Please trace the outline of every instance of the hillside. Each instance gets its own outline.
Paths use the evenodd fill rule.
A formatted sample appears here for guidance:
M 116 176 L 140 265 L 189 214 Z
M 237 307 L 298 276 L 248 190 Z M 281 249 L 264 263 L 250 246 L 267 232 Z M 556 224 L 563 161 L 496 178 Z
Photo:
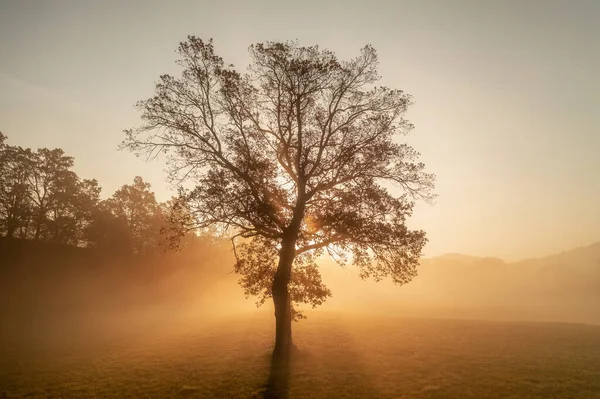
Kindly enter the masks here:
M 368 312 L 399 312 L 403 314 L 445 317 L 522 320 L 557 321 L 600 323 L 600 242 L 588 246 L 537 259 L 530 259 L 509 263 L 497 258 L 450 254 L 422 260 L 417 277 L 407 285 L 398 287 L 388 282 L 358 282 L 358 273 L 351 266 L 344 270 L 330 263 L 324 270 L 324 280 L 332 289 L 334 296 L 326 306 L 337 307 L 352 306 Z

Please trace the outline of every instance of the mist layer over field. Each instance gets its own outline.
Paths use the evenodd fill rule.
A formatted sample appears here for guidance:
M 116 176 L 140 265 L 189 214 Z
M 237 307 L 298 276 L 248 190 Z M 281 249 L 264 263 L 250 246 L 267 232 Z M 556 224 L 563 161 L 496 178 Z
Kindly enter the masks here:
M 119 257 L 84 249 L 48 246 L 34 247 L 33 243 L 23 242 L 3 246 L 3 316 L 13 322 L 3 324 L 3 330 L 35 330 L 35 326 L 62 329 L 76 322 L 78 330 L 89 328 L 95 332 L 135 329 L 149 323 L 168 325 L 194 323 L 239 312 L 256 312 L 255 298 L 246 299 L 232 271 L 233 257 L 227 244 L 201 241 L 193 248 L 180 252 L 141 257 Z M 324 280 L 334 295 L 322 305 L 322 310 L 418 317 L 461 318 L 600 323 L 600 244 L 544 258 L 509 263 L 493 258 L 477 258 L 460 255 L 450 255 L 423 260 L 417 277 L 409 284 L 399 287 L 387 281 L 378 282 L 361 280 L 356 269 L 351 266 L 343 268 L 328 259 L 322 259 L 321 268 Z M 306 315 L 310 316 L 310 308 L 303 307 Z M 263 308 L 271 309 L 268 302 Z
M 303 309 L 308 319 L 294 324 L 294 340 L 300 348 L 300 357 L 292 364 L 291 397 L 413 397 L 524 397 L 599 397 L 600 327 L 564 323 L 600 324 L 599 244 L 545 258 L 508 264 L 498 260 L 455 255 L 423 260 L 418 278 L 404 287 L 360 280 L 352 267 L 341 268 L 325 258 L 321 266 L 325 282 L 334 294 L 319 310 Z M 82 249 L 17 241 L 2 247 L 2 355 L 0 393 L 12 397 L 176 397 L 249 397 L 259 394 L 268 374 L 269 353 L 273 342 L 274 321 L 270 302 L 257 310 L 253 298 L 246 299 L 231 270 L 233 259 L 228 246 L 205 240 L 182 252 L 140 257 L 124 257 Z
M 356 269 L 341 270 L 332 264 L 324 268 L 324 278 L 334 292 L 334 296 L 327 305 L 340 310 L 344 308 L 373 313 L 422 317 L 465 318 L 505 320 L 600 323 L 600 243 L 541 258 L 508 263 L 496 258 L 480 258 L 454 254 L 422 260 L 418 276 L 406 286 L 398 287 L 387 281 L 375 282 L 358 280 Z

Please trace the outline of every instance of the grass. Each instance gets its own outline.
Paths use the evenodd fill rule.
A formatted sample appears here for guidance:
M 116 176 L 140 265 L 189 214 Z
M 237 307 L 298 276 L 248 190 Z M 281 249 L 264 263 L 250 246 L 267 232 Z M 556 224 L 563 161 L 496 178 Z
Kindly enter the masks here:
M 321 312 L 312 312 L 308 319 L 294 325 L 295 340 L 301 352 L 292 367 L 290 398 L 297 398 L 600 398 L 600 327 L 586 325 L 414 319 Z M 5 339 L 0 349 L 0 397 L 14 398 L 249 398 L 257 396 L 268 376 L 273 321 L 270 314 L 258 312 L 213 323 L 204 326 L 140 333 L 119 339 L 89 340 L 65 333 L 59 339 L 46 337 L 42 332 Z

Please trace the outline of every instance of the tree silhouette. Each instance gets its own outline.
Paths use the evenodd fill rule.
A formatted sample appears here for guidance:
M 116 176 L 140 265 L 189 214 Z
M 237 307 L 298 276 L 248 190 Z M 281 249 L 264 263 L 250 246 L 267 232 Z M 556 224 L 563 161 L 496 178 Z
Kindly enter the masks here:
M 191 217 L 186 205 L 179 200 L 173 200 L 163 204 L 158 204 L 149 185 L 140 177 L 136 177 L 132 185 L 124 185 L 106 200 L 100 201 L 101 190 L 96 179 L 81 179 L 73 170 L 74 158 L 66 155 L 62 149 L 41 148 L 35 151 L 7 144 L 5 135 L 0 131 L 0 236 L 46 241 L 74 246 L 110 248 L 111 252 L 125 254 L 146 252 L 171 238 L 176 238 L 180 243 L 191 238 L 183 232 Z M 162 238 L 161 229 L 167 233 Z M 169 218 L 175 221 L 168 225 Z
M 0 132 L 0 226 L 3 234 L 12 239 L 16 235 L 23 236 L 27 236 L 27 228 L 30 222 L 33 211 L 29 198 L 29 189 L 28 180 L 31 170 L 29 166 L 33 155 L 30 150 L 15 146 L 11 146 L 4 143 L 5 137 Z
M 161 209 L 155 198 L 154 194 L 150 189 L 150 184 L 145 182 L 140 176 L 136 176 L 132 185 L 124 185 L 112 195 L 113 196 L 105 201 L 105 206 L 116 219 L 127 227 L 129 235 L 129 241 L 132 251 L 136 253 L 142 253 L 157 246 L 160 234 L 160 229 L 163 223 L 163 219 Z
M 44 235 L 53 235 L 50 226 L 52 222 L 52 216 L 59 217 L 62 208 L 69 195 L 73 195 L 77 181 L 77 175 L 71 169 L 74 164 L 73 157 L 67 156 L 62 149 L 53 149 L 41 148 L 33 153 L 28 163 L 29 170 L 27 175 L 30 199 L 33 207 L 33 239 L 42 239 Z M 54 224 L 59 226 L 60 222 Z
M 74 229 L 76 236 L 74 244 L 79 245 L 89 246 L 92 244 L 89 238 L 88 232 L 93 222 L 95 214 L 99 206 L 101 189 L 96 179 L 84 179 L 78 181 L 75 196 L 71 198 L 72 202 L 71 209 L 71 217 L 73 221 Z
M 89 244 L 88 237 L 86 237 L 86 232 L 92 222 L 94 213 L 99 202 L 100 188 L 97 181 L 94 179 L 90 180 L 86 179 L 82 180 L 74 173 L 64 174 L 64 178 L 60 180 L 56 188 L 51 194 L 51 198 L 49 212 L 46 219 L 47 229 L 46 239 L 58 243 L 80 246 Z
M 182 194 L 188 203 L 198 227 L 216 226 L 231 235 L 237 262 L 235 267 L 247 292 L 273 298 L 276 322 L 276 335 L 273 363 L 288 362 L 292 340 L 293 303 L 320 304 L 330 293 L 321 280 L 315 258 L 326 251 L 341 263 L 350 260 L 361 269 L 361 277 L 390 278 L 397 284 L 407 283 L 416 275 L 417 263 L 426 240 L 424 231 L 409 230 L 404 223 L 413 210 L 413 198 L 430 199 L 434 176 L 426 173 L 416 151 L 398 140 L 413 127 L 403 116 L 411 101 L 410 96 L 401 91 L 378 86 L 377 55 L 373 47 L 365 46 L 356 58 L 349 61 L 339 61 L 332 52 L 316 47 L 302 47 L 293 42 L 250 45 L 251 63 L 246 74 L 241 74 L 216 55 L 212 42 L 191 36 L 178 47 L 181 76 L 161 75 L 154 96 L 138 103 L 144 121 L 141 126 L 126 131 L 125 147 L 137 153 L 152 156 L 162 151 L 169 155 L 172 179 L 181 183 Z M 395 197 L 388 190 L 390 183 L 398 186 L 403 192 Z M 193 188 L 184 189 L 190 182 Z

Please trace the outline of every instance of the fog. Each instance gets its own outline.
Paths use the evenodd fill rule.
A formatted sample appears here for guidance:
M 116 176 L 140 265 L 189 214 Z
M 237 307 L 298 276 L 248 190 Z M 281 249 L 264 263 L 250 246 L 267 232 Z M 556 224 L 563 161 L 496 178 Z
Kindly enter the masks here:
M 360 281 L 354 268 L 342 270 L 329 263 L 324 271 L 325 280 L 334 292 L 334 296 L 324 307 L 334 309 L 415 317 L 560 322 L 600 324 L 600 244 L 593 245 L 538 259 L 532 259 L 509 263 L 496 258 L 480 258 L 454 254 L 422 260 L 417 278 L 400 288 L 389 282 Z
M 203 244 L 179 253 L 159 253 L 148 256 L 121 256 L 77 248 L 42 246 L 27 241 L 20 244 L 2 248 L 7 261 L 2 268 L 2 319 L 10 322 L 2 323 L 2 335 L 17 338 L 27 335 L 71 341 L 81 338 L 85 340 L 112 339 L 180 328 L 185 325 L 202 324 L 229 313 L 256 309 L 251 302 L 245 300 L 242 292 L 237 288 L 236 279 L 230 272 L 232 264 L 229 251 Z
M 3 246 L 2 285 L 2 334 L 5 339 L 31 337 L 70 344 L 120 339 L 204 327 L 226 319 L 259 314 L 269 316 L 272 309 L 270 301 L 258 310 L 255 305 L 256 298 L 245 298 L 233 271 L 233 257 L 229 246 L 204 242 L 184 251 L 141 257 L 123 257 L 76 248 L 50 247 L 31 249 L 32 243 L 23 242 L 11 247 Z M 343 268 L 326 258 L 319 260 L 324 281 L 334 294 L 320 307 L 314 310 L 306 306 L 299 306 L 308 318 L 320 312 L 333 312 L 423 318 L 542 321 L 600 324 L 600 243 L 545 258 L 506 263 L 499 259 L 451 255 L 422 260 L 418 275 L 412 282 L 400 287 L 388 281 L 362 281 L 352 266 Z

